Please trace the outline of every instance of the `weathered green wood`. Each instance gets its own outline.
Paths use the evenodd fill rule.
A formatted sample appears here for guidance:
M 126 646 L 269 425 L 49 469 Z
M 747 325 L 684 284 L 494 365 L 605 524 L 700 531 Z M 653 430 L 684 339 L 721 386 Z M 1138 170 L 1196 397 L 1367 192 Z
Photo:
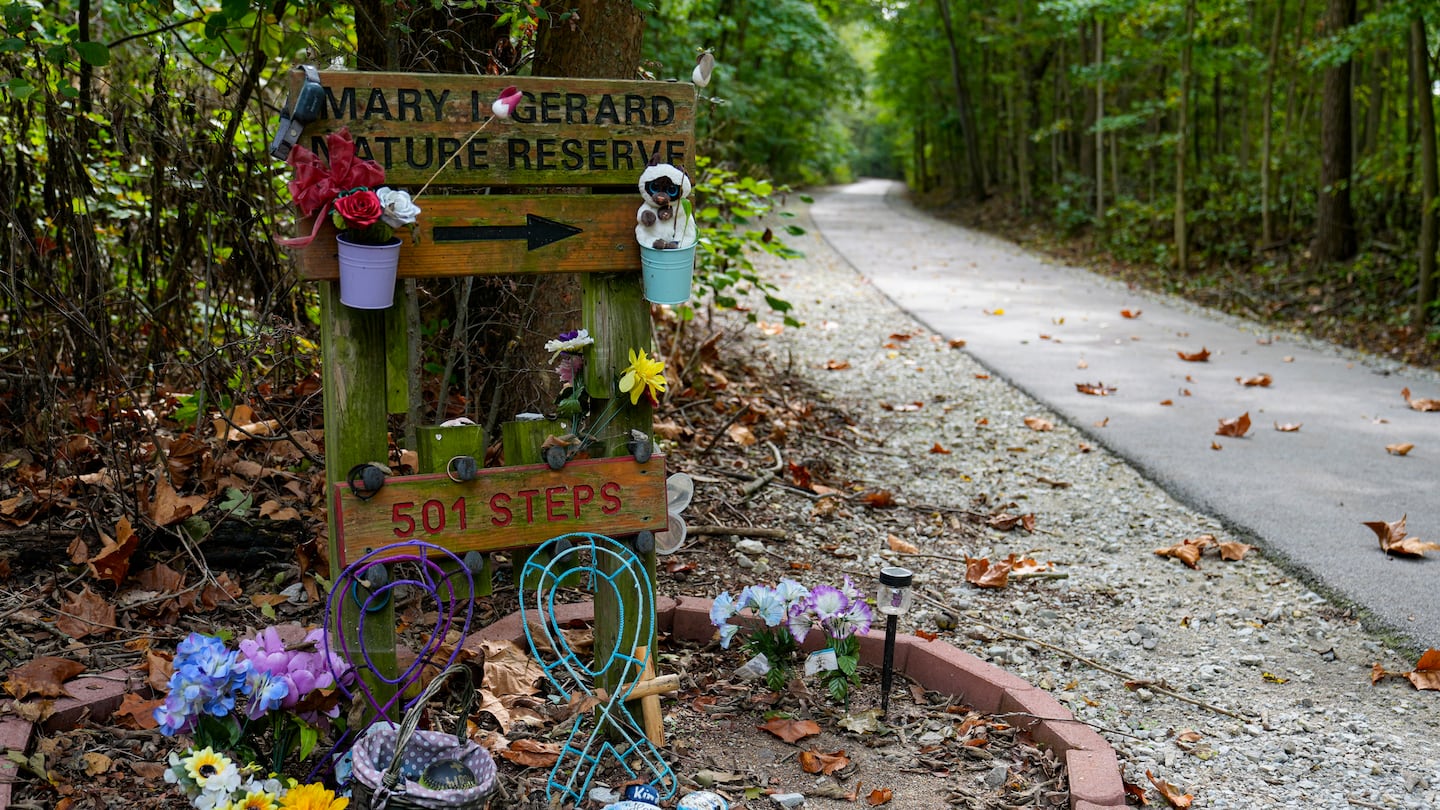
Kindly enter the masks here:
M 506 465 L 513 465 L 537 463 L 542 461 L 542 444 L 549 435 L 563 435 L 570 431 L 565 423 L 554 420 L 505 421 L 502 425 L 502 447 Z M 522 574 L 535 552 L 534 548 L 516 549 L 512 554 L 512 577 Z M 538 578 L 534 578 L 523 585 L 532 588 L 538 584 Z M 535 558 L 543 563 L 549 560 L 547 555 Z
M 479 466 L 484 464 L 485 437 L 483 427 L 478 425 L 441 426 L 432 425 L 419 427 L 416 432 L 416 448 L 420 473 L 446 473 L 451 459 L 457 456 L 471 456 Z M 482 567 L 479 572 L 472 572 L 473 593 L 463 593 L 463 587 L 457 589 L 457 598 L 468 599 L 478 596 L 487 596 L 493 593 L 493 573 L 491 556 L 484 553 Z M 446 559 L 441 566 L 448 574 L 455 564 Z M 465 579 L 454 580 L 463 584 Z
M 640 272 L 610 274 L 591 274 L 582 276 L 582 321 L 595 340 L 585 367 L 587 389 L 596 397 L 608 396 L 621 372 L 629 363 L 629 351 L 642 349 L 653 355 L 653 342 L 648 303 L 643 299 Z M 640 616 L 635 594 L 617 594 L 611 589 L 600 589 L 595 598 L 594 650 L 597 662 L 607 660 L 612 651 L 619 649 L 629 655 L 637 645 L 654 650 L 654 615 Z M 622 408 L 605 433 L 604 455 L 627 455 L 626 441 L 632 428 L 651 436 L 653 412 L 642 397 L 640 405 L 630 405 L 629 395 L 616 393 L 625 398 Z M 655 556 L 653 552 L 641 556 L 653 594 L 655 584 Z M 621 639 L 617 633 L 622 601 L 625 616 L 632 618 L 633 631 Z M 612 690 L 618 685 L 612 680 L 598 685 Z M 608 574 L 613 561 L 607 558 L 601 566 Z
M 368 462 L 386 462 L 388 450 L 385 384 L 385 314 L 348 308 L 339 303 L 338 283 L 320 284 L 322 361 L 324 370 L 324 418 L 327 482 L 343 482 L 352 466 Z M 375 667 L 392 678 L 398 675 L 393 600 L 382 609 L 367 616 L 363 643 Z M 350 650 L 360 648 L 358 610 L 352 599 L 340 599 L 342 614 L 340 623 Z M 340 575 L 339 526 L 332 502 L 328 502 L 329 553 L 332 583 Z M 395 691 L 383 683 L 373 681 L 367 685 L 381 703 Z
M 393 305 L 384 311 L 386 335 L 395 337 L 386 341 L 384 346 L 386 369 L 386 392 L 387 412 L 391 414 L 407 414 L 409 407 L 409 395 L 410 373 L 408 329 L 408 307 L 403 305 L 406 298 L 403 291 L 404 284 L 397 282 L 397 296 L 403 303 L 399 306 Z
M 531 420 L 529 421 L 510 421 L 502 424 L 502 441 L 505 463 L 508 467 L 542 462 L 541 445 L 549 435 L 564 435 L 570 431 L 565 423 L 554 420 Z

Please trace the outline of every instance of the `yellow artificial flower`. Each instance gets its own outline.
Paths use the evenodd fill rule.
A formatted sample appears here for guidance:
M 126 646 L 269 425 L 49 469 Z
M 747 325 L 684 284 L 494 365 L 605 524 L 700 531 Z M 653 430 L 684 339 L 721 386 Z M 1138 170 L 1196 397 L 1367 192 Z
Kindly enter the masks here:
M 280 801 L 279 810 L 345 810 L 349 804 L 349 798 L 337 798 L 332 791 L 319 784 L 304 784 L 291 788 Z
M 653 405 L 658 405 L 657 393 L 666 391 L 667 382 L 663 374 L 665 362 L 650 358 L 644 349 L 639 350 L 629 349 L 630 364 L 623 370 L 619 385 L 619 391 L 630 393 L 632 405 L 637 404 L 642 395 L 646 396 Z
M 204 791 L 227 793 L 239 787 L 241 779 L 238 769 L 234 762 L 223 754 L 216 752 L 210 747 L 192 751 L 182 762 L 190 778 Z
M 254 790 L 246 793 L 244 797 L 233 801 L 227 806 L 231 810 L 278 810 L 276 797 L 270 793 L 263 790 Z

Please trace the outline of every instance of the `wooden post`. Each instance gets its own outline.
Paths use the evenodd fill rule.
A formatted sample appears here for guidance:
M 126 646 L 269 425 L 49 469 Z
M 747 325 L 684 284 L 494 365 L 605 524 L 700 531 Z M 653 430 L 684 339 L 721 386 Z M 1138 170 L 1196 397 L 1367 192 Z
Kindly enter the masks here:
M 505 464 L 509 466 L 538 463 L 542 461 L 541 445 L 549 435 L 562 435 L 568 432 L 567 426 L 561 421 L 537 420 L 506 422 L 502 424 L 502 445 Z M 535 552 L 533 547 L 511 551 L 512 576 L 518 586 L 526 566 Z M 522 583 L 532 588 L 536 583 Z
M 322 360 L 324 371 L 324 414 L 326 477 L 329 485 L 344 481 L 351 467 L 368 462 L 386 462 L 388 454 L 384 313 L 351 309 L 340 304 L 338 283 L 320 283 Z M 393 600 L 366 617 L 363 644 L 376 668 L 392 679 L 398 672 L 395 644 Z M 337 515 L 333 498 L 327 498 L 330 574 L 333 583 L 341 573 Z M 349 650 L 358 650 L 359 607 L 351 599 L 342 597 L 340 621 Z M 393 694 L 393 687 L 378 681 L 367 685 L 381 704 Z
M 484 464 L 485 439 L 483 427 L 478 425 L 440 426 L 421 426 L 416 432 L 416 448 L 420 473 L 438 473 L 447 472 L 452 458 L 459 456 L 471 456 L 479 467 Z M 491 556 L 485 553 L 482 568 L 479 572 L 470 572 L 474 588 L 473 593 L 456 593 L 456 599 L 468 599 L 477 596 L 489 596 L 493 591 Z M 441 566 L 448 574 L 455 564 L 448 560 L 441 561 Z
M 649 305 L 643 297 L 639 272 L 582 275 L 582 320 L 595 341 L 585 369 L 587 389 L 595 399 L 607 399 L 613 393 L 626 398 L 619 412 L 606 431 L 611 438 L 604 445 L 604 456 L 627 456 L 626 441 L 632 428 L 651 435 L 653 417 L 650 407 L 644 404 L 630 406 L 629 395 L 614 390 L 620 373 L 628 363 L 629 350 L 653 351 Z M 600 588 L 595 595 L 594 656 L 597 661 L 606 661 L 615 650 L 632 651 L 639 647 L 653 648 L 654 637 L 653 614 L 640 616 L 636 594 L 617 594 L 612 589 Z M 653 552 L 641 556 L 652 593 L 655 585 L 655 556 Z M 637 617 L 623 639 L 617 632 L 623 603 L 624 616 Z M 614 692 L 617 677 L 595 684 Z M 599 562 L 602 569 L 611 574 L 614 561 L 608 557 Z

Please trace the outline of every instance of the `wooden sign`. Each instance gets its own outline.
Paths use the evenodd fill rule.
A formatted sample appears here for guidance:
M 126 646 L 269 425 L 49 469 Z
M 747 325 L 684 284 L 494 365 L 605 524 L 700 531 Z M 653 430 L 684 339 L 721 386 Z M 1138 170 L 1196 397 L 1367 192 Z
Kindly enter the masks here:
M 623 195 L 550 195 L 438 196 L 421 199 L 422 213 L 414 227 L 395 231 L 404 243 L 399 277 L 420 277 L 565 272 L 615 272 L 632 270 L 640 266 L 639 248 L 634 231 L 639 194 Z M 311 245 L 297 255 L 303 277 L 313 280 L 334 280 L 339 277 L 333 224 L 325 223 Z M 308 234 L 308 222 L 301 229 Z
M 688 83 L 338 71 L 320 71 L 324 97 L 322 117 L 305 128 L 299 143 L 325 156 L 325 135 L 347 127 L 355 138 L 357 157 L 373 159 L 386 170 L 385 184 L 415 193 L 422 212 L 414 227 L 397 231 L 404 244 L 399 270 L 401 278 L 524 273 L 633 271 L 641 265 L 634 229 L 640 198 L 635 184 L 652 156 L 693 170 L 695 88 Z M 334 226 L 326 221 L 310 246 L 295 251 L 303 277 L 314 280 L 338 279 Z M 514 187 L 584 187 L 609 193 L 534 195 L 448 195 L 455 188 Z M 510 120 L 493 117 L 490 104 L 512 83 L 523 95 Z M 309 235 L 313 221 L 301 221 L 297 232 Z M 298 89 L 303 73 L 291 73 L 292 86 Z
M 358 157 L 375 159 L 386 171 L 386 183 L 415 192 L 426 183 L 442 186 L 615 186 L 632 188 L 652 155 L 659 154 L 663 162 L 693 168 L 695 88 L 689 83 L 339 71 L 320 71 L 325 97 L 321 119 L 307 126 L 299 142 L 324 155 L 324 135 L 347 126 L 356 139 Z M 523 95 L 509 120 L 494 117 L 490 108 L 502 90 L 514 84 Z M 302 72 L 292 71 L 292 86 L 298 87 Z
M 646 530 L 663 530 L 668 526 L 664 456 L 656 455 L 641 465 L 633 457 L 577 460 L 554 472 L 545 464 L 485 469 L 471 482 L 456 482 L 443 474 L 387 477 L 385 485 L 367 501 L 352 493 L 347 483 L 334 483 L 332 493 L 340 566 L 344 566 L 375 549 L 408 540 L 423 540 L 461 555 L 471 550 L 483 552 L 538 545 L 561 534 L 583 531 L 615 536 Z

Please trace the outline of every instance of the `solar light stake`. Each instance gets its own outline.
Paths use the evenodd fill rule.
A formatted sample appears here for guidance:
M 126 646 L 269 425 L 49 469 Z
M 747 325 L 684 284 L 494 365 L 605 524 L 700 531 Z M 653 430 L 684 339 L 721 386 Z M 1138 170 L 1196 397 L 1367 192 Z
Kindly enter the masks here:
M 887 714 L 889 697 L 893 682 L 893 659 L 898 617 L 908 611 L 912 601 L 912 572 L 903 567 L 887 566 L 880 573 L 879 580 L 880 584 L 876 602 L 877 610 L 886 617 L 886 631 L 882 672 L 881 699 L 881 719 Z

